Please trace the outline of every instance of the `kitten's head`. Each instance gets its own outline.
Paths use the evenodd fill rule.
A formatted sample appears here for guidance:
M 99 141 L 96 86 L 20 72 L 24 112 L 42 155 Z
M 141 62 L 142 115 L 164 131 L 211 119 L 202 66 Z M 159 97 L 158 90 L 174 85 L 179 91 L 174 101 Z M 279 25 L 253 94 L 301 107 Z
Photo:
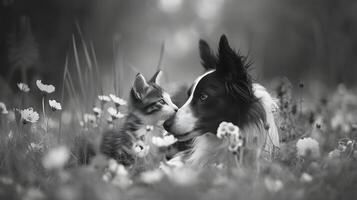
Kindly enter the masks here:
M 157 71 L 153 77 L 148 81 L 146 81 L 145 77 L 140 73 L 136 75 L 134 83 L 130 93 L 130 104 L 131 112 L 134 112 L 145 124 L 150 125 L 159 125 L 170 117 L 175 114 L 178 109 L 176 105 L 172 102 L 169 94 L 163 90 L 163 89 L 159 84 L 159 80 L 163 71 Z

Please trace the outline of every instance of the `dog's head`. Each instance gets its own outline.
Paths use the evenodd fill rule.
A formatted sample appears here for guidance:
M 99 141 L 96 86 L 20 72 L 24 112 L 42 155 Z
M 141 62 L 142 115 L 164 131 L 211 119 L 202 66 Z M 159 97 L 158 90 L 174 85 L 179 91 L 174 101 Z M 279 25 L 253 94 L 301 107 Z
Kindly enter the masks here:
M 175 114 L 178 108 L 171 100 L 170 95 L 162 89 L 159 85 L 159 80 L 162 73 L 161 71 L 157 71 L 153 77 L 147 82 L 143 75 L 139 73 L 136 77 L 132 88 L 130 94 L 130 105 L 131 111 L 136 113 L 145 124 L 149 125 L 156 125 L 161 122 L 162 123 L 170 117 Z
M 185 141 L 206 133 L 216 133 L 219 124 L 223 121 L 229 121 L 234 123 L 239 126 L 244 125 L 252 115 L 263 115 L 259 108 L 255 114 L 251 110 L 252 106 L 257 100 L 253 92 L 251 78 L 247 71 L 249 66 L 247 59 L 236 52 L 231 48 L 225 35 L 220 38 L 217 56 L 213 54 L 208 44 L 201 39 L 199 43 L 200 55 L 203 67 L 206 69 L 206 73 L 198 77 L 188 92 L 189 97 L 186 103 L 178 110 L 176 114 L 164 123 L 164 128 L 180 140 Z

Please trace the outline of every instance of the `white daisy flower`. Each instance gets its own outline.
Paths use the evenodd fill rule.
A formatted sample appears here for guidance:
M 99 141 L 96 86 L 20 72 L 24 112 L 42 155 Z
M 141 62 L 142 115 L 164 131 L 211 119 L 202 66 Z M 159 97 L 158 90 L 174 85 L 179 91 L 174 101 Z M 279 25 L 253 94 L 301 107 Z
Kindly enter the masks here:
M 83 117 L 84 121 L 84 123 L 89 123 L 94 124 L 96 121 L 96 116 L 92 114 L 85 113 Z
M 178 140 L 172 135 L 167 135 L 169 136 L 159 137 L 155 137 L 157 136 L 152 137 L 152 143 L 157 146 L 160 147 L 166 147 L 171 145 L 175 143 Z
M 47 169 L 59 169 L 63 167 L 69 159 L 70 157 L 70 152 L 67 147 L 63 146 L 60 146 L 50 150 L 43 158 L 42 162 L 43 166 Z
M 128 104 L 127 103 L 124 99 L 121 98 L 116 96 L 117 95 L 111 94 L 109 95 L 112 100 L 117 107 L 124 105 Z
M 121 187 L 119 188 L 125 189 L 132 184 L 132 181 L 129 176 L 129 173 L 123 165 L 117 163 L 115 160 L 111 159 L 110 159 L 108 163 L 108 172 L 103 175 L 103 179 L 104 181 L 109 182 L 116 186 Z
M 53 93 L 55 91 L 55 87 L 52 85 L 43 84 L 41 80 L 38 80 L 37 79 L 36 84 L 40 91 L 47 93 Z
M 125 176 L 130 174 L 128 172 L 123 165 L 117 163 L 117 161 L 113 159 L 109 159 L 108 164 L 108 169 L 109 171 L 118 175 Z
M 140 178 L 142 182 L 149 184 L 152 184 L 160 181 L 164 176 L 163 172 L 160 170 L 153 170 L 151 171 L 146 171 L 140 174 Z
M 146 126 L 146 131 L 149 132 L 153 131 L 154 127 L 155 126 L 149 125 Z
M 228 131 L 227 130 L 228 124 L 229 126 L 228 122 L 222 121 L 224 122 L 221 122 L 217 130 L 217 136 L 220 140 L 221 139 L 225 136 L 226 136 Z
M 307 183 L 312 181 L 313 179 L 313 178 L 310 174 L 306 173 L 303 173 L 301 176 L 300 180 L 303 182 Z
M 233 123 L 227 122 L 222 122 L 219 126 L 217 130 L 217 137 L 220 139 L 227 139 L 229 143 L 228 148 L 229 151 L 235 152 L 241 147 L 245 144 L 244 143 L 242 135 L 241 135 L 239 127 L 234 125 Z
M 107 110 L 109 114 L 110 114 L 113 119 L 119 119 L 125 116 L 119 111 L 116 110 L 118 109 L 111 107 L 110 106 Z
M 5 104 L 2 102 L 0 102 L 0 113 L 3 114 L 8 114 L 8 111 Z
M 23 83 L 17 83 L 18 88 L 22 91 L 25 92 L 29 92 L 30 90 L 29 86 L 27 84 Z
M 62 110 L 61 104 L 55 100 L 49 100 L 49 105 L 53 111 L 60 110 Z
M 100 116 L 102 112 L 102 110 L 100 108 L 96 107 L 93 108 L 93 112 L 96 116 Z
M 14 134 L 11 129 L 8 135 L 8 137 L 11 141 L 12 138 L 13 140 Z
M 306 156 L 309 154 L 311 157 L 316 158 L 320 156 L 320 153 L 319 144 L 315 139 L 308 137 L 307 138 L 303 138 L 298 140 L 296 144 L 297 150 L 298 157 L 299 156 Z
M 268 191 L 272 192 L 276 192 L 280 191 L 283 187 L 284 186 L 282 181 L 278 179 L 276 179 L 276 180 L 268 177 L 264 179 L 264 183 L 266 187 L 268 190 Z
M 104 103 L 109 102 L 111 101 L 110 97 L 109 97 L 105 95 L 100 95 L 99 94 L 98 99 Z
M 149 146 L 144 144 L 142 141 L 140 141 L 136 142 L 133 146 L 133 150 L 136 155 L 141 158 L 145 157 L 149 152 L 149 148 L 150 148 Z
M 42 144 L 38 144 L 34 143 L 31 142 L 29 146 L 30 149 L 34 151 L 39 151 L 43 149 L 43 145 Z
M 39 114 L 30 107 L 30 108 L 25 109 L 20 111 L 22 120 L 24 121 L 24 123 L 28 122 L 33 123 L 37 122 L 39 119 Z

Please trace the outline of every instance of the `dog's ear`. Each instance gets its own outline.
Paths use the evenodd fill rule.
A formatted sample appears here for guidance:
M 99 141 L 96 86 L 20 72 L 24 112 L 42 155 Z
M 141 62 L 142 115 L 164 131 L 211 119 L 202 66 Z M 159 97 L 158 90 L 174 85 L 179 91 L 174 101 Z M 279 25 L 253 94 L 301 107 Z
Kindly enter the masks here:
M 219 43 L 218 58 L 217 71 L 220 75 L 224 77 L 230 88 L 236 95 L 242 97 L 244 101 L 248 100 L 253 96 L 252 85 L 251 79 L 249 73 L 248 75 L 248 70 L 249 64 L 246 63 L 246 57 L 242 56 L 237 52 L 234 51 L 230 46 L 226 36 L 222 35 Z
M 247 71 L 248 65 L 246 65 L 246 58 L 240 55 L 231 48 L 225 35 L 222 35 L 219 42 L 218 59 L 217 71 L 221 74 L 222 74 L 228 77 L 226 78 L 238 79 L 243 81 L 247 79 L 248 73 Z
M 132 93 L 135 98 L 139 100 L 141 100 L 145 94 L 149 86 L 146 81 L 143 75 L 139 73 L 138 73 L 135 78 L 134 84 L 132 88 Z
M 201 39 L 199 42 L 199 49 L 201 61 L 201 63 L 205 69 L 205 70 L 209 71 L 208 70 L 214 69 L 216 68 L 217 60 L 216 56 L 214 55 L 207 42 Z
M 157 70 L 157 71 L 150 80 L 149 82 L 154 83 L 158 85 L 160 85 L 160 83 L 162 75 L 163 72 L 161 70 Z

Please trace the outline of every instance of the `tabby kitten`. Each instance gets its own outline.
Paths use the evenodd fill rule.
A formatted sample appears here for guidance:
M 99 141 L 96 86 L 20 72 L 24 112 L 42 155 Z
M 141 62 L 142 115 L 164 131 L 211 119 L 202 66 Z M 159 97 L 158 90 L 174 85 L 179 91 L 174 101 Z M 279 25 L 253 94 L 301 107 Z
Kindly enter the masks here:
M 174 114 L 178 109 L 176 105 L 172 103 L 170 95 L 163 90 L 158 83 L 160 76 L 162 72 L 158 70 L 148 83 L 140 72 L 136 77 L 130 93 L 128 108 L 128 115 L 125 117 L 123 125 L 119 130 L 111 130 L 104 133 L 100 146 L 100 150 L 106 157 L 114 159 L 119 163 L 125 166 L 132 166 L 139 156 L 137 150 L 141 150 L 147 146 L 151 146 L 152 131 L 148 130 L 148 125 L 159 127 L 162 127 L 163 122 Z

